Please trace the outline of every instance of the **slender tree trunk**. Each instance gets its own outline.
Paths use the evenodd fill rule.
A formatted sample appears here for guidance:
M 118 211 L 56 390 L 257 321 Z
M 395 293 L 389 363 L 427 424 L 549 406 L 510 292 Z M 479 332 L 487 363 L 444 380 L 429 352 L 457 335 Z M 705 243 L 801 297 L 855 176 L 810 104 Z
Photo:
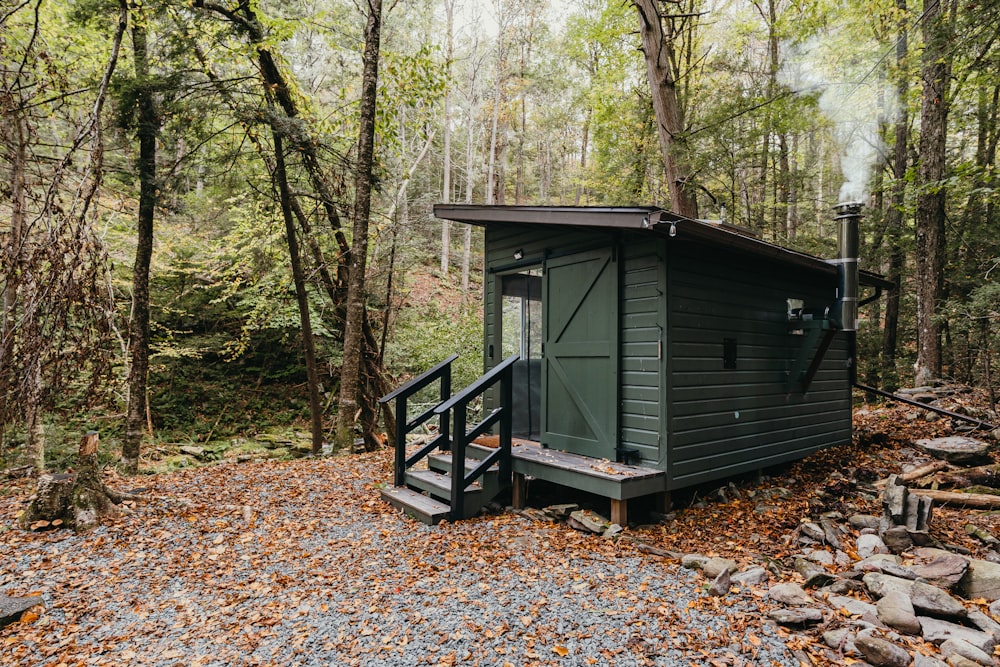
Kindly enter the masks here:
M 906 0 L 896 0 L 896 6 L 899 11 L 899 32 L 896 44 L 896 62 L 897 68 L 896 97 L 899 102 L 899 109 L 895 127 L 895 142 L 892 167 L 893 181 L 886 221 L 889 250 L 887 277 L 898 286 L 889 292 L 886 299 L 881 355 L 882 377 L 889 378 L 894 390 L 897 383 L 896 360 L 897 339 L 900 314 L 900 290 L 905 259 L 901 243 L 905 197 L 905 178 L 907 167 L 908 141 L 908 107 L 906 103 L 909 87 L 909 75 L 907 66 L 908 44 L 908 16 Z
M 588 145 L 589 143 L 590 125 L 592 120 L 593 110 L 593 106 L 588 106 L 585 117 L 582 129 L 580 163 L 579 161 L 580 175 L 575 194 L 575 205 L 580 206 L 584 191 L 584 185 L 586 177 Z
M 146 22 L 143 17 L 134 15 L 132 35 L 138 114 L 138 135 L 139 145 L 138 174 L 140 187 L 136 237 L 137 244 L 133 270 L 129 350 L 130 363 L 128 382 L 129 389 L 126 419 L 126 435 L 123 443 L 122 464 L 126 474 L 137 474 L 147 410 L 147 384 L 149 361 L 150 310 L 149 305 L 149 278 L 154 236 L 154 219 L 158 196 L 156 178 L 156 142 L 160 123 L 150 82 Z
M 917 356 L 915 377 L 917 385 L 923 384 L 942 375 L 941 327 L 936 318 L 938 302 L 942 294 L 944 271 L 946 195 L 945 187 L 948 98 L 948 84 L 950 75 L 949 20 L 941 0 L 925 0 L 923 18 L 924 49 L 921 68 L 922 90 L 919 179 L 916 220 L 917 262 Z
M 337 441 L 340 447 L 350 447 L 353 441 L 353 428 L 359 408 L 359 396 L 363 341 L 363 324 L 365 316 L 365 278 L 372 185 L 377 82 L 382 12 L 382 0 L 367 0 L 368 13 L 365 31 L 364 65 L 362 86 L 358 154 L 355 183 L 355 201 L 352 246 L 350 256 L 350 272 L 337 426 Z
M 671 66 L 671 54 L 674 49 L 673 36 L 665 35 L 656 0 L 632 0 L 640 16 L 640 31 L 647 69 L 647 76 L 651 90 L 658 135 L 673 212 L 692 218 L 698 218 L 698 208 L 695 190 L 688 180 L 691 176 L 691 170 L 687 162 L 684 120 L 678 96 L 676 75 Z
M 299 314 L 303 349 L 307 373 L 307 389 L 309 397 L 311 432 L 311 450 L 314 455 L 320 453 L 323 439 L 322 408 L 319 393 L 319 378 L 312 331 L 308 296 L 293 216 L 281 133 L 275 130 L 273 134 L 275 157 L 275 167 L 273 178 L 279 193 L 280 208 L 282 213 Z
M 8 244 L 3 250 L 2 311 L 0 325 L 0 430 L 12 417 L 14 401 L 10 400 L 12 385 L 18 381 L 14 371 L 14 354 L 17 331 L 17 310 L 26 244 L 26 200 L 27 184 L 26 175 L 28 159 L 28 130 L 23 110 L 19 108 L 13 108 L 0 119 L 5 125 L 3 134 L 7 139 L 7 159 L 11 167 L 10 174 L 11 212 Z
M 446 37 L 445 84 L 443 141 L 444 145 L 442 202 L 448 204 L 451 200 L 451 119 L 452 115 L 451 98 L 451 81 L 453 54 L 453 29 L 455 0 L 444 0 L 446 15 Z M 442 275 L 448 276 L 450 263 L 451 229 L 450 222 L 446 219 L 441 219 L 441 257 L 440 268 Z

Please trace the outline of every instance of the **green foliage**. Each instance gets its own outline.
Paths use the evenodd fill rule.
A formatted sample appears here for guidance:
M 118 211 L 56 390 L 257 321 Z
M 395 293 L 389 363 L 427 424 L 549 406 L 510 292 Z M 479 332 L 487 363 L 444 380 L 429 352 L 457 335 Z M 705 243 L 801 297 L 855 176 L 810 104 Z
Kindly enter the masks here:
M 452 354 L 460 354 L 459 358 L 452 364 L 452 387 L 457 389 L 468 385 L 481 375 L 483 370 L 483 334 L 481 314 L 472 309 L 466 312 L 428 307 L 417 311 L 403 312 L 396 324 L 392 342 L 387 351 L 387 365 L 391 373 L 400 377 L 416 375 L 427 370 Z

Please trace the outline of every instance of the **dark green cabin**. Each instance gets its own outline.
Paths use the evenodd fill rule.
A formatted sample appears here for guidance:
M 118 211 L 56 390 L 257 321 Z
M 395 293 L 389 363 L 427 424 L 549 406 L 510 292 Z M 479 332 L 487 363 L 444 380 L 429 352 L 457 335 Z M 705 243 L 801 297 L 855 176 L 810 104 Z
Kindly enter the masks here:
M 546 207 L 437 205 L 435 216 L 485 228 L 484 361 L 487 370 L 512 354 L 522 355 L 514 368 L 514 437 L 540 442 L 544 447 L 661 470 L 663 492 L 799 459 L 823 447 L 850 441 L 853 332 L 840 331 L 829 314 L 838 301 L 838 273 L 835 263 L 766 243 L 735 227 L 680 217 L 654 207 Z M 891 285 L 875 274 L 861 273 L 861 285 L 880 289 Z

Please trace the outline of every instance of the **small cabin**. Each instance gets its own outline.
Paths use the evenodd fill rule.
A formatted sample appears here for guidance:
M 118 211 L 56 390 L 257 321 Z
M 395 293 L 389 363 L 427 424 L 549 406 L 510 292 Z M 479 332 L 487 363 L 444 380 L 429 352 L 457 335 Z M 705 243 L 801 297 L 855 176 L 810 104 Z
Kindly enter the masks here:
M 416 452 L 407 451 L 406 430 L 398 430 L 395 487 L 382 491 L 385 499 L 427 522 L 471 516 L 483 502 L 510 484 L 515 507 L 525 502 L 526 478 L 541 479 L 610 498 L 612 521 L 626 525 L 628 499 L 651 495 L 666 499 L 671 491 L 803 458 L 819 449 L 851 441 L 858 292 L 873 287 L 872 298 L 893 285 L 877 275 L 857 271 L 858 204 L 839 206 L 838 257 L 829 261 L 767 243 L 736 226 L 681 217 L 656 207 L 543 207 L 440 204 L 434 207 L 436 217 L 483 227 L 485 235 L 483 378 L 450 400 L 442 380 L 442 404 L 406 424 L 410 430 L 434 413 L 442 418 L 442 435 Z M 396 400 L 405 416 L 405 395 L 445 374 L 448 360 L 382 400 Z M 469 429 L 464 406 L 481 394 L 488 418 Z M 476 436 L 498 428 L 501 452 L 479 448 Z M 501 481 L 494 484 L 485 474 L 496 465 Z M 426 458 L 429 469 L 422 472 L 413 467 Z M 452 469 L 470 471 L 456 477 Z
M 485 228 L 484 365 L 486 370 L 513 354 L 520 354 L 513 371 L 513 435 L 551 449 L 662 470 L 664 492 L 799 459 L 822 448 L 851 440 L 854 335 L 828 323 L 839 296 L 837 264 L 767 243 L 734 226 L 684 218 L 654 207 L 553 207 L 437 205 L 433 212 L 440 218 Z M 861 285 L 880 289 L 892 285 L 874 274 L 861 273 Z

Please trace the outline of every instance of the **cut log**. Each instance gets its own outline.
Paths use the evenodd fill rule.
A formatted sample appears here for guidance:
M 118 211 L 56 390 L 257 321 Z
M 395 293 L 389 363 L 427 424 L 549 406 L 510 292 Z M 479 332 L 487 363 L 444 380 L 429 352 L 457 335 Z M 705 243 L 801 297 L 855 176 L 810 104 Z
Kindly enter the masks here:
M 19 526 L 24 530 L 52 527 L 68 527 L 80 532 L 90 529 L 105 519 L 119 516 L 117 504 L 134 496 L 117 492 L 107 487 L 101 479 L 97 456 L 99 437 L 95 430 L 84 435 L 78 450 L 78 472 L 74 475 L 43 475 L 39 480 L 35 495 L 19 518 Z
M 908 482 L 915 481 L 932 474 L 947 469 L 949 465 L 946 461 L 936 460 L 904 473 L 897 474 L 897 481 L 902 482 Z M 882 488 L 886 486 L 888 479 L 884 479 L 875 483 L 875 488 Z
M 946 504 L 951 506 L 978 509 L 1000 509 L 1000 496 L 994 495 L 956 492 L 952 491 L 930 490 L 921 490 L 919 494 L 928 497 L 938 504 Z

